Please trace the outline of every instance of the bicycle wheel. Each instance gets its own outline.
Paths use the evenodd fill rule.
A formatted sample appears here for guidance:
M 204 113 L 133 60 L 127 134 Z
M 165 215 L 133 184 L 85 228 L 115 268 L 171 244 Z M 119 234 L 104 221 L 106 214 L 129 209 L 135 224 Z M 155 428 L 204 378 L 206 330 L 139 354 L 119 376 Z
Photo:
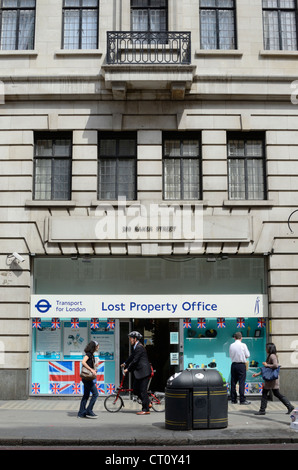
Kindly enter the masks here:
M 122 398 L 116 394 L 113 394 L 106 397 L 104 402 L 104 406 L 107 411 L 113 413 L 113 412 L 117 412 L 122 408 L 124 404 Z
M 152 409 L 157 412 L 161 412 L 165 411 L 165 394 L 156 392 L 157 393 L 152 394 L 150 398 Z

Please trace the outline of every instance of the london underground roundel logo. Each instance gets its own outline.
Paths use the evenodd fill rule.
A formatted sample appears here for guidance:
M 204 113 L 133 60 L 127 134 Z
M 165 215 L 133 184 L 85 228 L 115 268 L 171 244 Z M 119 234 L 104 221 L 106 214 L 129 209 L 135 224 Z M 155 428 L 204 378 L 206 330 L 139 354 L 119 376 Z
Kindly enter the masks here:
M 49 300 L 44 299 L 40 299 L 35 306 L 37 310 L 41 313 L 47 313 L 52 306 L 51 305 L 48 301 Z

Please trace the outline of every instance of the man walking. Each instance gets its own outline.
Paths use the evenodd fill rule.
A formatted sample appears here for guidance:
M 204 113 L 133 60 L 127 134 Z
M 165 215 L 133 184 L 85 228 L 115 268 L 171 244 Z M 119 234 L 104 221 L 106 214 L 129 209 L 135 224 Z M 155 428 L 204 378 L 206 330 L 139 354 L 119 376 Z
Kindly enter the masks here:
M 142 405 L 142 411 L 136 414 L 140 415 L 150 414 L 149 409 L 149 399 L 147 391 L 148 385 L 149 380 L 151 375 L 151 366 L 149 362 L 146 350 L 142 343 L 139 341 L 142 339 L 142 335 L 138 331 L 134 331 L 128 334 L 132 349 L 132 353 L 126 361 L 122 366 L 125 367 L 124 373 L 130 372 L 134 372 L 134 378 L 133 389 L 135 394 L 141 399 Z
M 236 385 L 239 381 L 239 385 L 240 405 L 247 405 L 251 403 L 246 400 L 244 395 L 246 375 L 246 364 L 247 360 L 250 356 L 250 354 L 246 344 L 242 343 L 242 332 L 236 332 L 234 336 L 235 342 L 230 345 L 229 352 L 230 357 L 232 362 L 231 369 L 231 403 L 237 403 Z

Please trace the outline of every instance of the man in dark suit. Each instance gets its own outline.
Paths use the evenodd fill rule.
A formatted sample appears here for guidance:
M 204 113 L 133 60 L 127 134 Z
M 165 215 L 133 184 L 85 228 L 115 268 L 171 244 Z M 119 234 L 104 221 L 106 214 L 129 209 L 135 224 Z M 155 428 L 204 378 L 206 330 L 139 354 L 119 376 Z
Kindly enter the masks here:
M 150 414 L 149 409 L 149 403 L 150 403 L 147 391 L 148 385 L 149 380 L 151 375 L 151 366 L 149 362 L 146 350 L 142 343 L 139 341 L 142 339 L 142 335 L 138 331 L 134 331 L 128 334 L 132 349 L 132 353 L 123 365 L 124 369 L 124 375 L 128 372 L 134 372 L 134 378 L 133 389 L 135 394 L 141 399 L 142 403 L 142 411 L 136 414 L 140 415 Z

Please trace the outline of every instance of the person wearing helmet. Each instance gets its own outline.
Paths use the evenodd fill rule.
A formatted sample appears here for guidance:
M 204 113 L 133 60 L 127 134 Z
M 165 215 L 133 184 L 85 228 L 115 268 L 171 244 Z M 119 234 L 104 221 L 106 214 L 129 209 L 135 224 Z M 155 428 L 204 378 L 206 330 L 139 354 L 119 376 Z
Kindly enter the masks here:
M 133 331 L 128 334 L 130 343 L 132 347 L 132 353 L 126 361 L 120 366 L 124 367 L 124 375 L 128 372 L 134 372 L 134 379 L 133 388 L 134 392 L 140 399 L 142 403 L 142 411 L 136 414 L 141 415 L 150 414 L 149 409 L 149 399 L 147 391 L 149 381 L 151 373 L 151 366 L 148 359 L 147 352 L 144 346 L 141 342 L 142 336 L 138 331 Z

